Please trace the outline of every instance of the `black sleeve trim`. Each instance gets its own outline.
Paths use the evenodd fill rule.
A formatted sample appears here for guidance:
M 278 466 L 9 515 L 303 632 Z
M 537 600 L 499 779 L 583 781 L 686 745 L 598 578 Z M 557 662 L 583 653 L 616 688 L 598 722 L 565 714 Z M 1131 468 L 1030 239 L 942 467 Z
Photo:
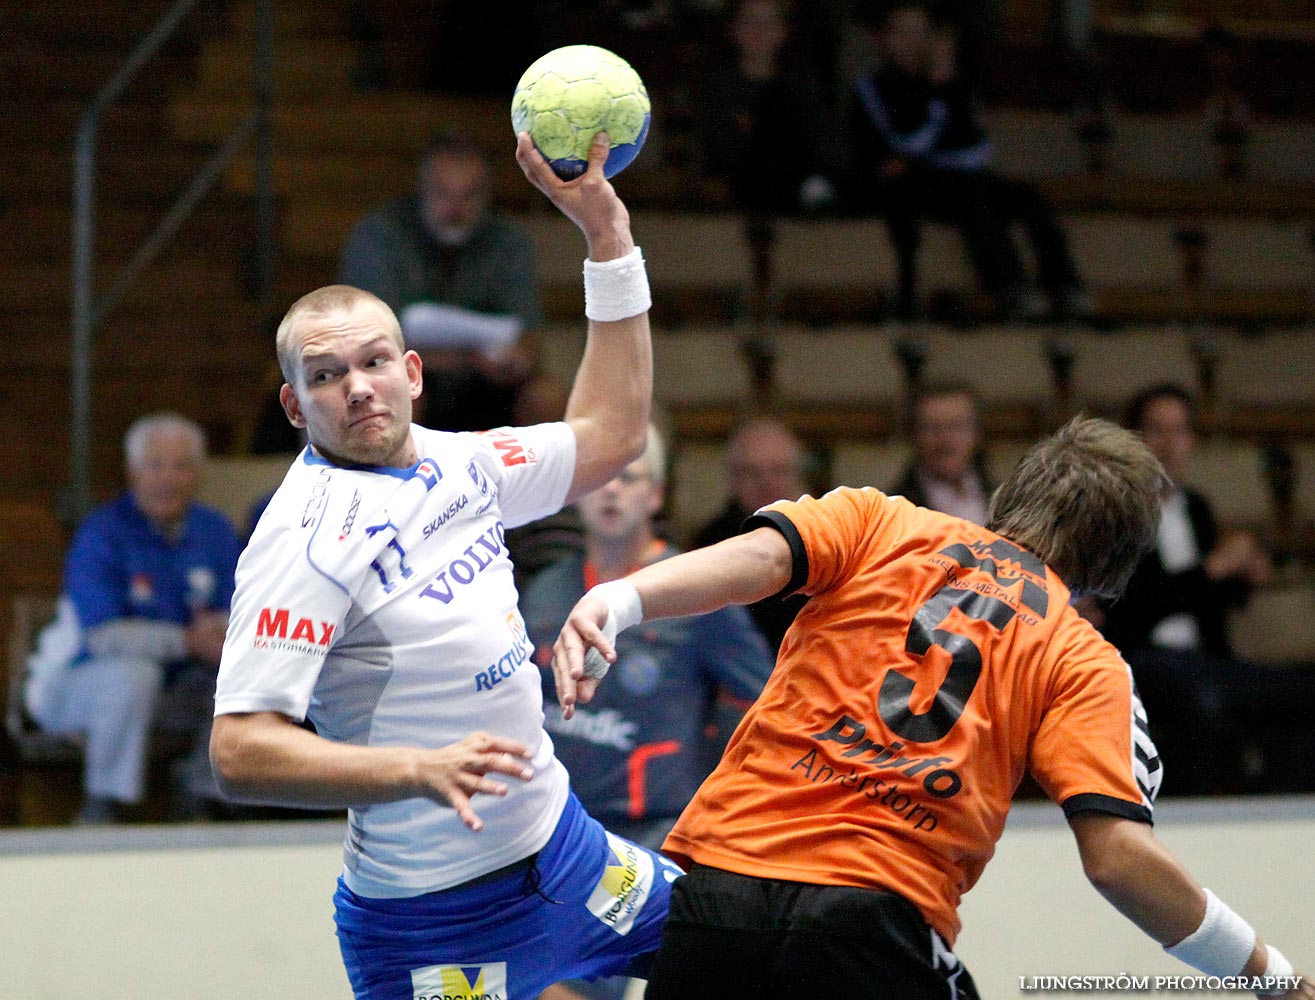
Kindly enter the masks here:
M 773 600 L 790 596 L 806 585 L 809 574 L 809 565 L 807 552 L 797 528 L 786 516 L 778 511 L 769 510 L 756 513 L 745 520 L 741 528 L 742 533 L 761 527 L 771 527 L 778 531 L 786 540 L 790 548 L 792 564 L 792 571 L 790 579 L 778 593 L 766 600 Z
M 1083 812 L 1098 812 L 1153 825 L 1153 816 L 1150 809 L 1141 804 L 1097 793 L 1083 793 L 1071 796 L 1062 803 L 1062 809 L 1067 820 Z

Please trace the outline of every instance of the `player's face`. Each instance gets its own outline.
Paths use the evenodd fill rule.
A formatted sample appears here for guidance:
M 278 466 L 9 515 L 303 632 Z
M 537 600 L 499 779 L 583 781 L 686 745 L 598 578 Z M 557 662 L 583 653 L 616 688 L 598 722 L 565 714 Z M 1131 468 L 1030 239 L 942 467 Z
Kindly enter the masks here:
M 973 402 L 967 395 L 956 394 L 923 399 L 919 402 L 915 415 L 913 441 L 919 467 L 928 475 L 947 482 L 960 482 L 972 469 L 973 458 L 979 446 L 979 430 Z
M 1181 400 L 1170 397 L 1163 397 L 1149 401 L 1142 413 L 1140 432 L 1147 446 L 1164 467 L 1171 479 L 1181 481 L 1186 470 L 1195 441 L 1190 410 Z
M 306 430 L 312 446 L 335 464 L 406 468 L 418 461 L 410 433 L 412 403 L 421 392 L 421 361 L 414 351 L 404 351 L 394 324 L 379 305 L 361 300 L 349 309 L 316 316 L 303 316 L 298 325 L 298 366 L 294 384 L 284 384 L 279 397 L 292 424 Z
M 474 157 L 439 155 L 431 160 L 426 170 L 422 187 L 423 211 L 427 228 L 441 244 L 458 244 L 464 242 L 487 209 L 489 190 L 488 168 L 480 159 Z
M 129 485 L 141 512 L 152 522 L 167 523 L 181 519 L 195 496 L 201 476 L 202 456 L 198 453 L 195 440 L 181 430 L 161 429 L 147 437 L 143 455 L 127 468 Z
M 732 479 L 732 487 L 737 501 L 745 511 L 754 511 L 778 500 L 798 498 L 804 491 L 801 472 L 801 457 L 797 443 L 785 433 L 764 429 L 750 431 L 735 442 L 733 454 L 729 456 L 728 466 Z
M 632 541 L 650 530 L 651 520 L 661 506 L 663 495 L 661 486 L 652 480 L 645 457 L 629 464 L 616 478 L 580 499 L 578 506 L 587 535 L 598 541 L 614 544 Z

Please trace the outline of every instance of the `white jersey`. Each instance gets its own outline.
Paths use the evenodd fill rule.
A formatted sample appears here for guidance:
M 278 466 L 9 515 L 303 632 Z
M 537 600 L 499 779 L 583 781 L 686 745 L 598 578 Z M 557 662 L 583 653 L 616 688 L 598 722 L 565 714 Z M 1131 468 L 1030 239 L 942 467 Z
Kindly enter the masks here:
M 298 457 L 262 517 L 237 567 L 237 587 L 217 684 L 216 714 L 275 711 L 298 720 L 308 717 L 326 739 L 357 745 L 438 748 L 481 730 L 520 741 L 532 749 L 534 776 L 528 783 L 509 778 L 507 797 L 480 796 L 476 806 L 486 826 L 479 835 L 468 830 L 451 807 L 422 798 L 352 808 L 346 837 L 344 878 L 353 891 L 365 896 L 410 896 L 458 884 L 529 855 L 547 843 L 567 798 L 568 779 L 543 728 L 541 684 L 521 616 L 503 531 L 559 510 L 566 498 L 575 465 L 575 438 L 568 424 L 560 423 L 474 434 L 411 428 L 420 461 L 411 469 L 348 469 L 332 466 L 308 449 Z

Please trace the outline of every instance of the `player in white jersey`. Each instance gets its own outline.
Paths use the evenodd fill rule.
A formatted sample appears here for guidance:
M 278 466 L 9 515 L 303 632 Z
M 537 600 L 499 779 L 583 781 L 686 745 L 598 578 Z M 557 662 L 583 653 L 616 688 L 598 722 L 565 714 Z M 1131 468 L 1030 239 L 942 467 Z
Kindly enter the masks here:
M 507 528 L 541 517 L 610 480 L 644 448 L 652 384 L 647 282 L 625 208 L 601 173 L 607 143 L 595 144 L 585 177 L 562 183 L 522 134 L 516 156 L 527 176 L 585 233 L 589 256 L 584 268 L 589 337 L 564 422 L 478 434 L 437 432 L 411 424 L 411 407 L 421 388 L 421 359 L 404 348 L 397 319 L 375 296 L 343 285 L 319 289 L 295 303 L 278 329 L 282 405 L 310 441 L 268 506 L 239 564 L 231 621 L 218 681 L 212 759 L 225 792 L 244 800 L 350 808 L 344 868 L 335 900 L 342 953 L 357 998 L 388 1000 L 465 996 L 530 997 L 564 977 L 637 973 L 657 946 L 675 866 L 606 832 L 578 806 L 544 729 L 540 681 L 521 619 L 504 534 Z

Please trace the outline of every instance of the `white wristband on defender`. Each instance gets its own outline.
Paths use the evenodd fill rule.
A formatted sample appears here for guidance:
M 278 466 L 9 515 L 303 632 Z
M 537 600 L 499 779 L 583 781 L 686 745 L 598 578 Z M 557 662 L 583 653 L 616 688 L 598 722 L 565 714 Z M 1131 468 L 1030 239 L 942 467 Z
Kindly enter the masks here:
M 608 606 L 608 613 L 602 631 L 609 644 L 614 645 L 618 633 L 642 620 L 642 606 L 640 597 L 635 587 L 624 579 L 596 585 L 585 595 L 600 597 Z M 591 647 L 586 650 L 584 661 L 584 676 L 599 679 L 605 676 L 610 666 L 597 650 Z
M 626 256 L 603 262 L 584 260 L 585 313 L 588 319 L 596 321 L 616 321 L 636 316 L 649 310 L 652 300 L 643 257 L 640 249 L 637 245 Z
M 1255 946 L 1256 934 L 1253 928 L 1206 888 L 1206 910 L 1200 926 L 1196 931 L 1175 945 L 1164 948 L 1167 953 L 1208 975 L 1223 977 L 1238 975 L 1246 964 Z

